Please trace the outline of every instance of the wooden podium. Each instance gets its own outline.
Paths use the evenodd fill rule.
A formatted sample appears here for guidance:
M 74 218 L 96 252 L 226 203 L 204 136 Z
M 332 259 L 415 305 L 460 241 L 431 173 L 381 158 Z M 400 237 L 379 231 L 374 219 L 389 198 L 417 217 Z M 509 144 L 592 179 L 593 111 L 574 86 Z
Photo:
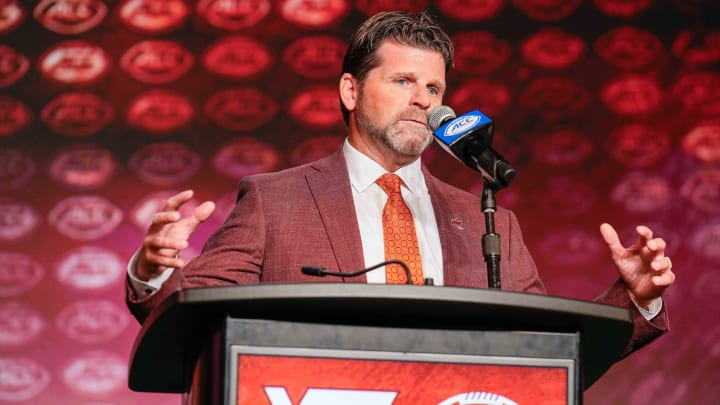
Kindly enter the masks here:
M 133 348 L 129 374 L 129 387 L 135 391 L 183 393 L 186 404 L 298 404 L 307 405 L 333 403 L 395 404 L 487 404 L 542 403 L 548 397 L 555 403 L 582 404 L 582 391 L 596 381 L 619 357 L 631 335 L 632 323 L 627 310 L 578 300 L 492 290 L 426 286 L 320 283 L 316 284 L 275 284 L 187 289 L 174 293 L 146 319 Z

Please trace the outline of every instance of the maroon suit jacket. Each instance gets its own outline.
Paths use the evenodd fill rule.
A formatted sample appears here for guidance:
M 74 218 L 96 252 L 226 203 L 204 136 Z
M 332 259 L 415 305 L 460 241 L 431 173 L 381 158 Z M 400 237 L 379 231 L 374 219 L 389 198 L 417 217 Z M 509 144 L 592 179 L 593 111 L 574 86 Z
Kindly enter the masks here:
M 209 238 L 201 254 L 181 271 L 175 271 L 158 292 L 145 300 L 139 301 L 128 287 L 127 301 L 131 311 L 141 323 L 151 310 L 176 289 L 196 287 L 238 284 L 312 282 L 367 282 L 364 276 L 344 279 L 320 278 L 303 275 L 300 270 L 303 265 L 315 265 L 342 272 L 351 272 L 365 267 L 349 177 L 343 153 L 339 152 L 312 163 L 278 172 L 245 177 L 240 183 L 237 204 L 223 225 Z M 422 168 L 433 206 L 442 245 L 444 286 L 488 288 L 481 241 L 486 229 L 479 198 L 439 180 Z M 503 290 L 545 294 L 545 288 L 538 275 L 536 267 L 523 241 L 518 221 L 511 211 L 499 208 L 495 215 L 495 230 L 502 237 L 500 267 Z M 651 322 L 646 321 L 631 302 L 621 282 L 617 282 L 595 301 L 630 308 L 634 318 L 634 333 L 628 352 L 646 343 L 667 328 L 665 310 Z

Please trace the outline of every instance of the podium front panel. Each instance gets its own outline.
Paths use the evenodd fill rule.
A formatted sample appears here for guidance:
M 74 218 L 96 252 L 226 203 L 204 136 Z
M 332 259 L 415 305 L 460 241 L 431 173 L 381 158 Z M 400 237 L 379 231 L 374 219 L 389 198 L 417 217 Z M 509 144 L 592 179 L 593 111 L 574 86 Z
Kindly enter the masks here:
M 320 324 L 228 318 L 225 338 L 216 352 L 224 352 L 225 390 L 221 404 L 309 405 L 322 403 L 405 404 L 440 404 L 473 403 L 510 405 L 532 403 L 578 404 L 578 394 L 575 390 L 577 376 L 578 334 L 566 333 L 417 329 Z

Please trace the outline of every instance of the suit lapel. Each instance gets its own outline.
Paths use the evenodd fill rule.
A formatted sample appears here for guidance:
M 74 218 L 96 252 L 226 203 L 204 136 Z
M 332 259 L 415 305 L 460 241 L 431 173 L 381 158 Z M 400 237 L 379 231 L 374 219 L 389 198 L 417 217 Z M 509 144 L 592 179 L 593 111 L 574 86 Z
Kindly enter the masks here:
M 337 270 L 343 272 L 349 272 L 362 269 L 364 264 L 360 234 L 357 222 L 349 177 L 344 157 L 341 151 L 326 158 L 311 164 L 313 171 L 306 175 L 307 182 L 325 228 L 337 262 Z M 362 275 L 357 277 L 344 279 L 347 282 L 366 282 L 366 277 Z
M 483 261 L 475 259 L 473 255 L 482 255 L 482 252 L 475 249 L 470 249 L 469 239 L 480 235 L 473 235 L 472 231 L 467 226 L 471 219 L 466 217 L 468 213 L 467 207 L 462 207 L 458 204 L 448 195 L 452 190 L 441 191 L 442 184 L 436 179 L 423 166 L 423 171 L 435 214 L 441 245 L 443 260 L 443 271 L 444 285 L 449 286 L 472 287 L 488 287 L 484 269 L 476 268 L 471 264 Z M 477 214 L 482 215 L 480 206 L 478 201 Z

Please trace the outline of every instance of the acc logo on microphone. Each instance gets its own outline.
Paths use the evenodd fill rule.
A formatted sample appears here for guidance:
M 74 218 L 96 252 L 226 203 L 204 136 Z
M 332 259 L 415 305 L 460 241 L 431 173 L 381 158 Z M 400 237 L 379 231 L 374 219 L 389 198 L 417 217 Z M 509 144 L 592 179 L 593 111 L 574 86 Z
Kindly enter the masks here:
M 234 31 L 253 26 L 265 17 L 269 12 L 271 8 L 271 0 L 201 0 L 197 5 L 196 10 L 199 16 L 203 17 L 211 26 L 221 29 Z
M 453 120 L 446 126 L 443 136 L 450 137 L 455 136 L 471 129 L 477 125 L 481 121 L 482 117 L 474 115 L 465 115 L 457 118 Z
M 29 60 L 23 55 L 8 46 L 0 45 L 0 88 L 8 87 L 22 78 L 28 70 L 30 66 Z
M 136 80 L 146 83 L 157 84 L 172 82 L 187 73 L 194 63 L 193 55 L 176 42 L 165 40 L 147 40 L 136 44 L 125 52 L 120 61 L 121 67 Z
M 0 0 L 0 34 L 5 34 L 13 30 L 19 26 L 25 18 L 27 14 L 26 11 L 17 0 Z
M 118 8 L 118 12 L 121 20 L 129 27 L 141 32 L 151 34 L 157 34 L 166 33 L 175 29 L 182 25 L 189 15 L 189 10 L 184 0 L 125 0 Z
M 33 14 L 36 20 L 46 28 L 57 33 L 70 35 L 83 33 L 90 30 L 99 24 L 106 15 L 108 10 L 106 5 L 101 0 L 43 0 L 36 7 Z
M 89 93 L 66 93 L 58 96 L 45 106 L 41 113 L 41 118 L 51 129 L 60 134 L 72 137 L 84 137 L 92 135 L 100 131 L 113 119 L 114 113 L 111 105 L 93 94 Z

